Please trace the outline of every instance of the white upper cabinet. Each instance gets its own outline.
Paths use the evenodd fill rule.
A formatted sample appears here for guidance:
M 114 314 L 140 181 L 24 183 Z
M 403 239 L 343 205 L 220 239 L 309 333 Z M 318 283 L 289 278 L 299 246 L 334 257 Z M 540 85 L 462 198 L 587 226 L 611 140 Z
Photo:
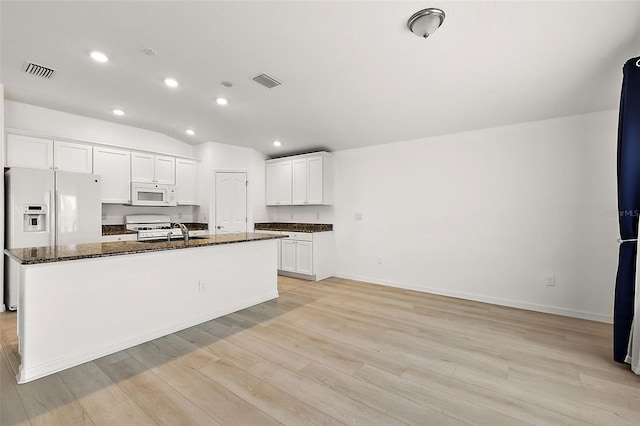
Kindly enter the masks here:
M 277 163 L 266 163 L 266 191 L 265 196 L 267 205 L 277 205 L 279 198 L 279 180 L 278 175 L 279 171 Z
M 266 205 L 281 205 L 285 204 L 298 205 L 322 204 L 328 205 L 333 203 L 333 166 L 331 154 L 325 152 L 289 157 L 285 159 L 268 160 L 266 164 Z M 284 203 L 280 194 L 288 192 L 291 194 L 290 202 Z M 288 174 L 283 171 L 288 166 Z
M 333 204 L 333 184 L 332 163 L 332 159 L 321 156 L 307 158 L 307 198 L 306 200 L 308 204 Z
M 74 172 L 81 173 L 92 173 L 93 169 L 92 162 L 92 146 L 87 144 L 54 140 L 52 139 L 20 135 L 8 134 L 6 144 L 6 167 L 20 167 Z
M 173 157 L 164 156 L 160 156 L 156 155 L 154 159 L 155 175 L 156 183 L 164 184 L 175 185 L 176 181 L 176 159 Z
M 7 134 L 6 140 L 5 167 L 19 167 L 85 173 L 93 173 L 102 177 L 102 203 L 129 204 L 131 200 L 131 182 L 140 182 L 171 185 L 176 185 L 176 200 L 179 205 L 198 205 L 197 200 L 198 165 L 196 160 L 163 155 L 102 146 L 96 143 L 89 143 L 62 141 L 51 138 L 12 134 Z M 288 196 L 288 203 L 291 204 L 291 187 L 289 183 Z M 290 180 L 291 173 L 289 161 L 288 179 Z
M 302 158 L 300 159 L 292 160 L 292 204 L 296 205 L 301 204 L 307 204 L 307 158 Z
M 54 166 L 56 170 L 81 173 L 93 173 L 93 146 L 84 144 L 58 141 L 54 141 Z
M 193 160 L 182 159 L 178 158 L 175 163 L 176 173 L 176 200 L 178 205 L 198 205 L 197 200 L 197 183 L 198 175 L 197 162 Z
M 102 203 L 126 204 L 130 203 L 131 163 L 131 155 L 130 151 L 109 148 L 95 147 L 93 151 L 93 158 L 94 174 L 102 176 L 101 186 L 102 198 Z
M 146 153 L 132 152 L 131 155 L 131 182 L 141 182 L 154 183 L 155 179 L 154 155 Z
M 53 169 L 53 139 L 35 137 L 20 135 L 8 134 L 6 138 L 6 167 L 20 167 L 42 169 Z
M 163 156 L 139 152 L 131 152 L 131 181 L 135 182 L 158 183 L 162 184 L 175 185 L 176 180 L 175 157 Z
M 269 162 L 266 165 L 266 205 L 292 205 L 292 161 L 290 160 L 279 161 Z

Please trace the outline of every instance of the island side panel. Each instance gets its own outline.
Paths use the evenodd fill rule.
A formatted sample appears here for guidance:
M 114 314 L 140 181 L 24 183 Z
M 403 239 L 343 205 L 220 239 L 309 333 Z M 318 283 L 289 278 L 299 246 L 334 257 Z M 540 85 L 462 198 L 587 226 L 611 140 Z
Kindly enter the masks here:
M 23 383 L 227 314 L 277 297 L 277 240 L 263 240 L 201 247 L 33 265 L 21 265 L 21 305 L 18 311 L 22 356 L 18 382 Z

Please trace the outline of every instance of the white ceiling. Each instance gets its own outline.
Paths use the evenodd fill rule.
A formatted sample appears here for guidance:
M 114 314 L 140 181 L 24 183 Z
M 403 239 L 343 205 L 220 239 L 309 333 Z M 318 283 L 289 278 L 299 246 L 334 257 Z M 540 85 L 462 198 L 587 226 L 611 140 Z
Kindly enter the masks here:
M 193 144 L 209 141 L 252 147 L 270 156 L 316 149 L 338 150 L 614 108 L 618 106 L 622 66 L 627 59 L 640 54 L 640 2 L 584 1 L 495 1 L 314 1 L 255 2 L 173 1 L 39 2 L 1 1 L 1 78 L 8 99 L 154 130 Z M 440 7 L 447 13 L 443 26 L 426 41 L 407 31 L 406 20 L 415 12 L 426 7 Z M 50 81 L 21 72 L 25 59 L 56 69 L 58 74 Z M 285 82 L 281 87 L 267 89 L 250 80 L 263 71 Z M 112 59 L 106 64 L 95 63 L 87 56 L 90 50 L 102 50 Z M 181 86 L 172 90 L 162 83 L 165 77 L 176 77 Z M 214 103 L 217 96 L 227 96 L 230 104 L 222 108 Z M 151 47 L 159 53 L 155 58 L 140 53 L 142 47 Z M 127 115 L 115 118 L 110 112 L 121 107 Z M 197 135 L 189 137 L 183 131 L 193 127 Z M 276 139 L 283 141 L 280 150 L 270 144 Z M 219 84 L 229 80 L 235 85 L 229 89 Z

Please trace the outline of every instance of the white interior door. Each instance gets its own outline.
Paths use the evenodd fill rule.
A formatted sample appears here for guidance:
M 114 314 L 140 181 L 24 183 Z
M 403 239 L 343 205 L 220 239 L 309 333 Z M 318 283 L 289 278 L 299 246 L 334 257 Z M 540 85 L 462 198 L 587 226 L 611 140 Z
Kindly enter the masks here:
M 215 172 L 215 228 L 217 234 L 247 232 L 247 176 L 246 172 Z

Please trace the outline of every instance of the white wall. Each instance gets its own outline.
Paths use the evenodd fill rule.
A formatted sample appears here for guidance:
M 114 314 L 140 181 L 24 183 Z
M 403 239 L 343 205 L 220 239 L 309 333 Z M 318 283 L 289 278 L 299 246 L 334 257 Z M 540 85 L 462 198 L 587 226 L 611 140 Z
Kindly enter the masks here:
M 7 100 L 5 104 L 5 127 L 9 129 L 17 129 L 41 133 L 48 136 L 126 147 L 126 148 L 156 152 L 182 156 L 193 156 L 194 151 L 193 146 L 163 134 L 148 130 L 116 123 L 82 116 Z
M 214 229 L 215 217 L 215 192 L 214 171 L 248 171 L 247 205 L 248 221 L 248 231 L 252 231 L 255 222 L 268 220 L 265 205 L 265 156 L 253 149 L 212 142 L 208 142 L 195 146 L 195 155 L 202 160 L 199 166 L 199 199 L 200 205 L 198 219 L 199 223 L 210 221 L 209 225 L 210 229 Z
M 335 225 L 339 264 L 339 276 L 494 303 L 605 321 L 611 321 L 613 292 L 617 261 L 616 147 L 617 111 L 601 112 L 344 151 L 336 152 L 336 182 Z M 556 277 L 556 287 L 545 286 L 548 274 Z M 354 219 L 359 212 L 362 220 Z
M 333 223 L 334 219 L 334 206 L 308 205 L 310 206 L 273 206 L 267 207 L 268 220 L 272 222 L 283 222 L 322 223 Z

